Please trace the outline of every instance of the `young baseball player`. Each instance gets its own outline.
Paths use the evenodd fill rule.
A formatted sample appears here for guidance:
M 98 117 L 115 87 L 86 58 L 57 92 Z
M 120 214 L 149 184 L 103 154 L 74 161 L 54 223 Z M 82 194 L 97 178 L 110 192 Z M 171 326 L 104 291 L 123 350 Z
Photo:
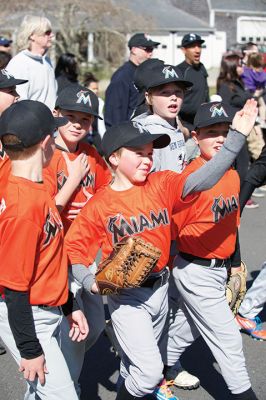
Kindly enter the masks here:
M 178 118 L 178 114 L 180 110 L 183 100 L 185 91 L 191 87 L 192 83 L 184 79 L 181 73 L 174 66 L 163 64 L 160 60 L 142 69 L 142 78 L 145 83 L 146 89 L 145 97 L 149 108 L 149 112 L 137 116 L 132 120 L 139 123 L 151 133 L 165 133 L 169 135 L 171 139 L 170 145 L 162 149 L 155 149 L 153 156 L 153 170 L 157 171 L 170 169 L 179 173 L 185 168 L 186 155 L 185 138 L 183 133 L 189 134 L 188 130 L 182 126 Z
M 244 400 L 258 399 L 252 390 L 245 363 L 241 337 L 232 313 L 227 303 L 225 295 L 225 286 L 227 278 L 227 263 L 235 247 L 237 229 L 240 217 L 239 196 L 240 185 L 238 173 L 230 167 L 217 183 L 204 192 L 198 190 L 198 196 L 194 203 L 189 207 L 181 209 L 173 218 L 178 229 L 177 242 L 179 253 L 174 260 L 173 277 L 182 300 L 182 306 L 177 312 L 174 322 L 169 329 L 167 340 L 167 356 L 164 364 L 173 367 L 184 351 L 194 341 L 198 331 L 208 345 L 219 365 L 223 376 L 231 393 L 232 398 Z M 202 104 L 195 117 L 195 130 L 191 132 L 193 137 L 200 149 L 201 155 L 187 166 L 184 172 L 188 177 L 218 155 L 226 139 L 231 121 L 229 108 L 224 104 L 215 102 Z M 236 118 L 250 117 L 254 123 L 257 113 L 256 102 L 249 99 L 240 115 L 237 113 L 233 121 L 234 126 Z M 166 371 L 166 378 L 172 378 L 169 367 Z
M 170 136 L 163 134 L 151 134 L 132 122 L 122 123 L 107 130 L 102 141 L 104 153 L 114 172 L 114 178 L 111 184 L 95 194 L 82 210 L 67 233 L 65 242 L 73 273 L 77 280 L 82 283 L 84 290 L 97 294 L 97 287 L 94 274 L 90 270 L 97 253 L 101 247 L 103 260 L 110 254 L 115 244 L 125 237 L 133 235 L 139 236 L 162 250 L 162 254 L 155 268 L 141 287 L 121 291 L 119 295 L 108 295 L 108 304 L 116 336 L 123 350 L 123 355 L 120 370 L 119 388 L 116 400 L 124 400 L 138 398 L 144 398 L 146 394 L 153 393 L 157 399 L 177 399 L 170 394 L 166 385 L 158 386 L 162 378 L 163 365 L 158 345 L 159 340 L 165 321 L 168 305 L 167 293 L 169 272 L 166 266 L 168 260 L 171 234 L 170 229 L 170 221 L 174 210 L 192 207 L 198 196 L 199 191 L 208 189 L 215 184 L 229 167 L 245 141 L 245 137 L 252 128 L 256 115 L 253 102 L 247 104 L 242 112 L 237 114 L 233 123 L 233 128 L 242 132 L 230 131 L 227 141 L 217 156 L 204 165 L 197 171 L 189 176 L 171 171 L 163 171 L 151 173 L 153 148 L 162 148 L 170 144 Z
M 69 122 L 64 126 L 59 127 L 55 140 L 56 146 L 55 152 L 49 165 L 44 171 L 44 181 L 50 193 L 55 200 L 57 207 L 61 214 L 65 232 L 69 229 L 72 222 L 89 199 L 102 187 L 110 182 L 111 174 L 104 160 L 91 145 L 83 141 L 91 127 L 94 117 L 98 118 L 98 98 L 93 92 L 77 84 L 68 86 L 59 93 L 55 107 L 55 115 L 66 117 Z M 78 382 L 83 363 L 85 352 L 94 344 L 105 327 L 105 318 L 102 297 L 98 295 L 94 296 L 79 289 L 77 300 L 84 311 L 91 328 L 86 342 L 70 342 L 68 335 L 69 327 L 65 317 L 61 325 L 62 333 L 62 349 L 69 367 L 70 373 L 79 395 L 80 389 Z
M 82 312 L 75 308 L 76 304 L 68 292 L 68 268 L 66 254 L 63 249 L 63 225 L 54 203 L 46 189 L 42 179 L 42 169 L 50 160 L 54 150 L 53 133 L 56 127 L 66 123 L 65 119 L 55 119 L 48 107 L 37 101 L 25 100 L 14 104 L 4 111 L 0 119 L 0 130 L 3 146 L 11 161 L 11 173 L 4 188 L 1 185 L 0 230 L 0 253 L 2 261 L 0 279 L 1 290 L 0 305 L 0 323 L 1 337 L 19 365 L 19 371 L 22 372 L 29 385 L 27 398 L 49 399 L 53 400 L 78 399 L 64 358 L 58 343 L 59 326 L 62 318 L 61 306 L 70 323 L 70 336 L 72 340 L 84 340 L 88 333 L 88 327 Z M 30 237 L 30 245 L 26 241 Z

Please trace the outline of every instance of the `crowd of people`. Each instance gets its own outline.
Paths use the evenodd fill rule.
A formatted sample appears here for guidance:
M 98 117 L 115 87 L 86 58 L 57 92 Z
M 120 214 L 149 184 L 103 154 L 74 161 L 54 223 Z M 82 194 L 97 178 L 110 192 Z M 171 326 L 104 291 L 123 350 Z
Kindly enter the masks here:
M 266 123 L 265 95 L 266 81 L 265 65 L 256 44 L 248 43 L 240 50 L 229 51 L 222 57 L 215 95 L 210 96 L 207 71 L 200 60 L 204 40 L 196 33 L 185 34 L 180 45 L 185 58 L 173 66 L 151 56 L 159 44 L 143 33 L 134 34 L 128 41 L 129 58 L 112 76 L 103 100 L 99 96 L 98 80 L 91 71 L 81 78 L 76 56 L 71 53 L 61 54 L 54 69 L 48 54 L 53 38 L 51 22 L 45 17 L 25 16 L 17 35 L 18 54 L 11 56 L 11 40 L 0 36 L 0 228 L 0 337 L 14 358 L 27 382 L 26 399 L 75 400 L 82 396 L 79 381 L 86 352 L 93 346 L 106 327 L 106 314 L 95 276 L 100 256 L 102 260 L 109 256 L 116 244 L 126 237 L 136 235 L 160 249 L 161 255 L 156 265 L 141 286 L 106 296 L 111 320 L 109 326 L 116 340 L 121 358 L 116 400 L 144 399 L 147 394 L 159 400 L 178 400 L 171 390 L 172 385 L 185 389 L 198 389 L 200 380 L 181 367 L 180 356 L 199 336 L 203 338 L 218 363 L 232 400 L 256 400 L 246 366 L 240 329 L 257 339 L 266 340 L 266 333 L 258 316 L 266 302 L 265 265 L 247 293 L 237 315 L 233 315 L 224 293 L 228 274 L 237 274 L 241 268 L 241 252 L 238 235 L 241 213 L 244 207 L 254 208 L 258 206 L 252 199 L 251 195 L 264 196 L 266 177 L 266 149 L 264 138 Z M 0 354 L 6 352 L 5 347 L 0 346 Z M 24 239 L 30 237 L 30 246 Z

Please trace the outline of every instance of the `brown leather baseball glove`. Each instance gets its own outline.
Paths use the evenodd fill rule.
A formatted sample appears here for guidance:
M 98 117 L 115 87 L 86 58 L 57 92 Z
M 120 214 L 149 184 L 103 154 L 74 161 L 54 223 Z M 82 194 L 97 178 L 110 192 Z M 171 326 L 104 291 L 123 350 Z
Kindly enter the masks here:
M 244 262 L 241 262 L 241 271 L 237 271 L 237 272 L 232 274 L 233 268 L 230 271 L 227 282 L 226 289 L 226 297 L 229 305 L 234 315 L 236 315 L 245 295 L 246 291 L 246 286 L 247 270 L 246 266 Z
M 161 254 L 160 250 L 151 244 L 138 237 L 126 237 L 116 244 L 112 252 L 108 258 L 99 264 L 96 274 L 96 281 L 100 294 L 104 295 L 113 294 L 117 294 L 121 289 L 130 288 L 135 288 L 141 285 L 155 266 Z

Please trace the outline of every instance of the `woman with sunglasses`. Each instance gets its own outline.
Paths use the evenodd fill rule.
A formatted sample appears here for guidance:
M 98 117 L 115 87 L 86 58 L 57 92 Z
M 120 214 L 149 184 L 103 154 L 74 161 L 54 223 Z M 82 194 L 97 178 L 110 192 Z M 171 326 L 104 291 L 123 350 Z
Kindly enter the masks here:
M 36 100 L 46 104 L 50 109 L 54 108 L 56 98 L 57 86 L 55 78 L 54 71 L 51 61 L 47 54 L 47 52 L 52 45 L 53 34 L 50 21 L 44 17 L 28 15 L 24 17 L 17 35 L 17 45 L 20 52 L 12 58 L 7 67 L 7 71 L 14 76 L 18 76 L 29 81 L 23 88 L 18 88 L 18 92 L 22 101 L 24 99 Z

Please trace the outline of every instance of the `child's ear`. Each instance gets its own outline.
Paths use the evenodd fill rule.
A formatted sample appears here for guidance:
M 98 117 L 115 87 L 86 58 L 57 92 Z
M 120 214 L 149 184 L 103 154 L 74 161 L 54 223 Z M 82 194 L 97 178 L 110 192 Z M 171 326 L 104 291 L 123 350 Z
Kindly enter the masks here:
M 114 166 L 116 166 L 114 167 L 118 166 L 119 162 L 120 155 L 119 157 L 118 153 L 115 152 L 111 154 L 109 158 L 109 162 Z
M 198 145 L 199 141 L 198 143 L 198 132 L 194 130 L 191 131 L 191 136 L 197 145 Z
M 55 109 L 54 108 L 52 112 L 54 117 L 59 117 L 59 110 Z
M 152 96 L 147 92 L 145 92 L 145 96 L 146 102 L 148 105 L 152 106 Z

